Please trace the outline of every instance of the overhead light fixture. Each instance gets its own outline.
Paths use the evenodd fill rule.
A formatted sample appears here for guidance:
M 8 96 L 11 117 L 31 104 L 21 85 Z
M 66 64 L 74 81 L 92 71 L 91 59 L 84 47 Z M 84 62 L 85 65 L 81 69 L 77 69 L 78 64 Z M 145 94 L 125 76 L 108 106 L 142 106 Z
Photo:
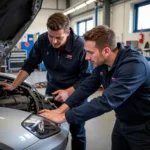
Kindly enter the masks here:
M 64 15 L 67 15 L 67 12 L 64 12 Z
M 75 11 L 75 8 L 74 8 L 72 9 L 71 9 L 64 13 L 64 15 L 67 15 Z
M 75 7 L 75 11 L 76 10 L 80 9 L 86 6 L 88 4 L 85 3 L 83 3 Z
M 95 1 L 96 0 L 89 0 L 85 2 L 87 3 L 85 4 L 89 4 Z
M 92 3 L 93 2 L 97 0 L 86 0 L 88 1 L 83 1 L 85 2 L 81 3 L 80 4 L 73 7 L 71 8 L 73 9 L 67 10 L 66 11 L 65 13 L 64 11 L 64 15 L 67 15 L 71 13 L 84 7 L 88 4 Z

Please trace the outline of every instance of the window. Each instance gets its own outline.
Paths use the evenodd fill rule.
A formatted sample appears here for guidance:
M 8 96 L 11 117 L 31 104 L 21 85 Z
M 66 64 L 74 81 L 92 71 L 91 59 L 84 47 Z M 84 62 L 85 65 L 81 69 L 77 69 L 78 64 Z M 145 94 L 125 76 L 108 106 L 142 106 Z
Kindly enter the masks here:
M 150 11 L 150 1 L 146 1 L 135 5 L 134 14 L 134 32 L 140 32 L 141 30 L 144 31 L 150 31 L 150 21 L 149 17 Z
M 81 36 L 87 31 L 93 28 L 93 19 L 91 18 L 89 19 L 83 20 L 79 22 L 77 22 L 77 33 L 80 37 Z
M 79 22 L 77 22 L 77 33 L 80 37 L 81 36 L 87 31 L 93 28 L 94 27 L 93 23 L 93 19 L 92 18 L 88 18 L 90 19 L 83 20 Z M 87 62 L 89 63 L 88 66 L 87 72 L 89 73 L 93 73 L 92 72 L 94 68 L 93 64 L 89 61 Z

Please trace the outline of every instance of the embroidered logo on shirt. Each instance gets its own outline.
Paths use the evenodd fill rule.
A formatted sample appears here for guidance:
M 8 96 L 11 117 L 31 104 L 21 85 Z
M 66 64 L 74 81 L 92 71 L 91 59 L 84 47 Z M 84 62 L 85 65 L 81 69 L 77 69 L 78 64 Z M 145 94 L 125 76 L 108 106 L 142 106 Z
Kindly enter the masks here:
M 100 75 L 103 76 L 103 72 L 100 72 Z
M 67 53 L 66 58 L 71 59 L 72 59 L 72 55 L 68 54 Z
M 112 77 L 112 81 L 116 80 L 116 78 Z

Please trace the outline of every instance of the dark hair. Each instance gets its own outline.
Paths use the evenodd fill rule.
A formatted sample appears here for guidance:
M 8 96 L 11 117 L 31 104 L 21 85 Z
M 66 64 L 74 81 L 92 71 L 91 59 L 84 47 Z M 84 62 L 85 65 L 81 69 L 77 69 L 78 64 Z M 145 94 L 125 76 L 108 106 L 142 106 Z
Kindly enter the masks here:
M 47 28 L 55 31 L 62 29 L 64 29 L 64 31 L 68 31 L 69 29 L 69 18 L 62 13 L 58 12 L 60 13 L 55 13 L 50 16 L 47 21 Z
M 116 36 L 113 30 L 111 29 L 107 26 L 100 25 L 96 27 L 95 27 L 92 29 L 86 32 L 83 36 L 85 40 L 86 41 L 90 40 L 91 41 L 95 41 L 96 45 L 97 48 L 101 50 L 102 49 L 108 46 L 112 51 L 116 49 L 117 47 Z

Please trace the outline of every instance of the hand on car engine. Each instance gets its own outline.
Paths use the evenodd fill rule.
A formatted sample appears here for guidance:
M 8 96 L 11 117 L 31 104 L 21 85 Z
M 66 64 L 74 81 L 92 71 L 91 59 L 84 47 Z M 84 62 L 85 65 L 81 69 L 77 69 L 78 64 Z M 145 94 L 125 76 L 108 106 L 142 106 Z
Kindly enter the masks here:
M 0 86 L 2 86 L 4 90 L 6 90 L 11 91 L 15 89 L 12 84 L 8 84 L 7 81 L 2 81 L 4 82 L 0 82 Z

